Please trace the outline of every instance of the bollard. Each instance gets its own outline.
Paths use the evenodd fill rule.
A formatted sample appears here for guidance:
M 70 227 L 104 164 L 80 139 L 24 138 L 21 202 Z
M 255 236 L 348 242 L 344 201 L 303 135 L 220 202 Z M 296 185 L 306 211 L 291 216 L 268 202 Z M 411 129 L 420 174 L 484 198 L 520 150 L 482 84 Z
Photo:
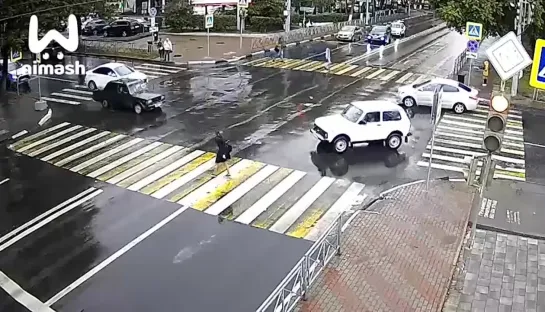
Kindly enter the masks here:
M 397 52 L 399 41 L 399 39 L 396 39 L 394 42 L 394 50 Z
M 384 46 L 381 45 L 379 49 L 379 57 L 382 58 L 383 58 L 383 56 Z
M 150 55 L 153 51 L 153 41 L 147 41 L 147 50 L 149 54 L 150 52 Z
M 371 46 L 369 42 L 367 45 L 367 53 L 370 53 L 371 51 Z
M 39 101 L 36 101 L 34 106 L 36 111 L 42 111 L 46 109 L 47 109 L 47 105 L 46 101 L 42 100 L 37 100 Z

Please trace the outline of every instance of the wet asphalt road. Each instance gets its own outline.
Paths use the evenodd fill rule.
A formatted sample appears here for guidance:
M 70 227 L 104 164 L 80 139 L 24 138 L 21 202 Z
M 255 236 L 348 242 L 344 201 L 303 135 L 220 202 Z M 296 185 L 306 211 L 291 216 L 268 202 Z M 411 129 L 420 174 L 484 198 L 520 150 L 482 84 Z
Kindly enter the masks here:
M 261 303 L 310 246 L 312 242 L 293 238 L 231 222 L 220 222 L 219 217 L 181 209 L 179 205 L 156 199 L 107 184 L 4 150 L 1 164 L 12 180 L 0 186 L 0 197 L 9 199 L 0 203 L 0 214 L 11 216 L 0 220 L 1 237 L 31 219 L 82 192 L 90 199 L 78 204 L 66 204 L 53 221 L 0 242 L 0 270 L 41 301 L 60 311 L 148 311 L 157 307 L 157 301 L 169 309 L 197 311 L 250 311 Z M 67 121 L 72 123 L 184 146 L 214 151 L 215 147 L 209 139 L 215 130 L 223 130 L 233 145 L 237 156 L 306 172 L 326 171 L 326 176 L 335 176 L 377 187 L 422 177 L 425 171 L 415 165 L 430 136 L 429 109 L 418 109 L 413 119 L 414 137 L 397 153 L 376 146 L 359 148 L 340 156 L 320 147 L 308 131 L 314 118 L 339 111 L 349 102 L 358 99 L 391 99 L 397 85 L 391 81 L 358 79 L 340 76 L 230 64 L 214 68 L 182 70 L 150 84 L 151 89 L 166 95 L 168 103 L 162 110 L 140 116 L 124 111 L 104 111 L 97 102 L 81 101 L 79 105 L 53 103 L 53 124 Z M 409 68 L 412 72 L 445 75 L 451 70 L 453 60 L 463 48 L 461 36 L 450 34 L 426 36 L 385 52 L 382 58 L 371 59 L 400 69 Z M 174 219 L 120 256 L 119 250 L 171 215 Z M 42 94 L 46 96 L 74 86 L 73 82 L 49 81 L 43 85 Z M 17 304 L 3 299 L 0 310 L 18 311 Z M 113 299 L 111 294 L 123 294 L 123 300 Z M 90 67 L 104 60 L 89 60 Z M 62 291 L 72 284 L 74 291 Z
M 138 116 L 128 111 L 104 111 L 97 102 L 84 102 L 80 105 L 53 104 L 53 122 L 65 121 L 164 142 L 213 151 L 216 147 L 210 140 L 216 130 L 223 130 L 241 156 L 304 171 L 317 171 L 309 153 L 315 151 L 317 142 L 308 131 L 314 118 L 342 110 L 352 100 L 393 99 L 397 85 L 390 81 L 355 79 L 351 77 L 325 75 L 302 71 L 286 71 L 281 69 L 252 67 L 230 64 L 215 68 L 183 70 L 172 78 L 165 78 L 158 82 L 150 84 L 150 89 L 166 95 L 168 104 L 159 111 Z M 445 76 L 450 72 L 454 59 L 463 50 L 463 37 L 453 33 L 438 32 L 400 44 L 397 50 L 387 49 L 381 59 L 377 54 L 366 60 L 376 67 L 381 62 L 401 71 L 406 69 L 411 72 Z M 370 149 L 355 150 L 351 160 L 347 160 L 352 170 L 339 175 L 372 185 L 413 176 L 422 170 L 412 166 L 421 152 L 430 134 L 428 110 L 422 107 L 413 119 L 414 133 L 413 142 L 402 149 L 405 160 L 396 166 L 377 165 L 373 159 L 384 159 L 383 154 L 390 151 Z M 51 81 L 42 90 L 43 95 L 71 87 L 65 82 Z M 346 172 L 346 168 L 337 172 Z

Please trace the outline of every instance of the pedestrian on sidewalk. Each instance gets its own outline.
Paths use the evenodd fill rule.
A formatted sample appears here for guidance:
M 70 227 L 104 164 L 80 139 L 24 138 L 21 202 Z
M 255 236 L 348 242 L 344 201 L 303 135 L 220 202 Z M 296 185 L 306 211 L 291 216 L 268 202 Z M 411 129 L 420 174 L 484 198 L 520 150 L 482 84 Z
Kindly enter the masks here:
M 224 139 L 221 131 L 216 132 L 215 140 L 218 150 L 216 156 L 214 174 L 218 174 L 222 171 L 221 168 L 222 166 L 227 173 L 225 177 L 230 178 L 230 174 L 229 167 L 227 163 L 228 160 L 232 158 L 230 154 L 232 150 L 232 146 L 228 142 L 228 141 Z
M 171 61 L 171 54 L 173 50 L 172 42 L 171 42 L 169 38 L 166 38 L 163 44 L 163 45 L 165 52 L 165 61 Z
M 164 60 L 164 50 L 163 43 L 159 37 L 157 43 L 157 48 L 159 52 L 160 59 L 163 60 Z

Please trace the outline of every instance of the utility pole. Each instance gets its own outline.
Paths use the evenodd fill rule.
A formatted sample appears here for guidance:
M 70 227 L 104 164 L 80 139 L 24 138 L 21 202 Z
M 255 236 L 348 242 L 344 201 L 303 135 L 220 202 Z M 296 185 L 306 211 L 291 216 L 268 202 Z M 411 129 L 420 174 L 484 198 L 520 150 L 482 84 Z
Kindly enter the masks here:
M 286 9 L 284 13 L 285 17 L 285 30 L 286 32 L 290 31 L 291 21 L 291 0 L 286 0 Z
M 368 25 L 369 23 L 369 16 L 370 18 L 369 11 L 369 0 L 366 0 L 366 12 L 365 25 Z
M 524 13 L 524 9 L 523 5 L 524 5 L 523 0 L 517 0 L 517 13 L 515 19 L 515 25 L 514 25 L 516 32 L 518 41 L 522 43 L 522 37 L 524 18 L 525 20 Z M 512 80 L 511 91 L 511 96 L 516 96 L 518 91 L 519 78 L 519 74 L 518 74 L 514 76 L 513 76 Z

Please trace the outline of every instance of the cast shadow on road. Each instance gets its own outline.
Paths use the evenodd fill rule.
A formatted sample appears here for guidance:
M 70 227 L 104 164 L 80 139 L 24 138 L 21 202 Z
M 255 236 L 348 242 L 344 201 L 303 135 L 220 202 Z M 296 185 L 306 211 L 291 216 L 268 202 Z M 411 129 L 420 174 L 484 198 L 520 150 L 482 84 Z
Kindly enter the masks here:
M 322 176 L 326 176 L 328 171 L 334 176 L 341 177 L 348 173 L 350 166 L 359 165 L 376 166 L 382 162 L 386 168 L 393 168 L 403 163 L 406 159 L 406 155 L 396 150 L 389 149 L 382 144 L 373 144 L 363 147 L 358 147 L 350 149 L 341 155 L 335 152 L 331 144 L 324 142 L 320 142 L 315 151 L 310 152 L 311 160 Z

